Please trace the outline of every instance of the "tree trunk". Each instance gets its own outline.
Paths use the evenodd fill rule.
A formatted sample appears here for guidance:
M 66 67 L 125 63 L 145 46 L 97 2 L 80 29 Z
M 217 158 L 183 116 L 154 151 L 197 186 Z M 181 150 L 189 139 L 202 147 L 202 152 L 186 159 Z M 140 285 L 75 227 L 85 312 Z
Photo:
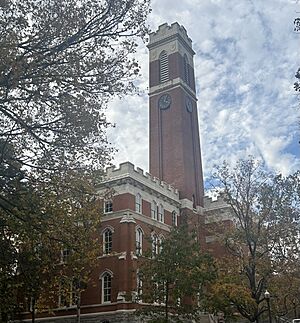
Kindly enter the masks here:
M 31 297 L 31 302 L 30 306 L 31 304 L 31 309 L 32 323 L 35 323 L 35 297 Z
M 81 292 L 78 292 L 77 295 L 76 306 L 77 304 L 77 323 L 80 323 L 80 315 L 81 313 L 80 314 L 81 307 L 80 309 L 81 301 Z
M 165 322 L 168 323 L 168 307 L 169 291 L 169 286 L 167 282 L 166 285 L 166 292 L 165 307 Z
M 0 316 L 1 322 L 6 323 L 8 322 L 8 314 L 3 312 L 1 314 L 0 312 Z

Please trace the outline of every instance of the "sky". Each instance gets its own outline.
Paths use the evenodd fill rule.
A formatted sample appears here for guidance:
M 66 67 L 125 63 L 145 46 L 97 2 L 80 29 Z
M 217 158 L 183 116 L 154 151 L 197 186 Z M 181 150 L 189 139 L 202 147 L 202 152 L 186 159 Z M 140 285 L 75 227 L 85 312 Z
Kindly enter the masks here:
M 198 111 L 203 169 L 205 178 L 209 178 L 214 166 L 226 160 L 230 165 L 240 158 L 246 158 L 250 155 L 263 162 L 267 169 L 286 175 L 300 169 L 300 115 L 299 98 L 294 91 L 295 73 L 300 65 L 300 34 L 294 31 L 294 19 L 300 15 L 300 0 L 152 0 L 152 12 L 149 16 L 148 23 L 153 32 L 158 26 L 166 22 L 170 24 L 176 21 L 185 27 L 192 42 L 195 53 L 194 62 L 198 102 Z M 136 56 L 141 66 L 141 76 L 135 81 L 139 88 L 138 95 L 125 96 L 122 100 L 116 99 L 110 102 L 107 112 L 108 120 L 117 125 L 108 132 L 108 139 L 117 149 L 113 163 L 117 165 L 122 162 L 129 161 L 147 172 L 148 168 L 148 52 L 146 44 L 140 43 Z

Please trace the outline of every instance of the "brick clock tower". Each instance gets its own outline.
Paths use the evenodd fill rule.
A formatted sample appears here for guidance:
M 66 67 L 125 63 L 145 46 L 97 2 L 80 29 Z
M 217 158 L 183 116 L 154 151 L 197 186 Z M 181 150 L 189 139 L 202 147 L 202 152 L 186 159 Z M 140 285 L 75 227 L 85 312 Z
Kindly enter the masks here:
M 156 32 L 150 34 L 149 44 L 150 74 L 149 102 L 150 108 L 150 173 L 179 189 L 180 199 L 187 199 L 193 201 L 194 209 L 198 206 L 203 207 L 203 199 L 204 191 L 198 121 L 194 71 L 192 41 L 188 36 L 185 28 L 174 22 L 171 26 L 163 23 Z

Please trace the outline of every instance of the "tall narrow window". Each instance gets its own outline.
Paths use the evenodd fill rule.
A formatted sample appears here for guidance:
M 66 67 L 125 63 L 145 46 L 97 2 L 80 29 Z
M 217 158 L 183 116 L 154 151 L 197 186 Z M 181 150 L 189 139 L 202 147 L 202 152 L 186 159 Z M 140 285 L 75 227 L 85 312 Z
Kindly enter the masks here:
M 143 236 L 143 232 L 141 228 L 137 228 L 136 231 L 136 255 L 142 255 Z
M 162 204 L 160 204 L 158 208 L 158 219 L 160 222 L 164 222 L 164 209 Z
M 157 203 L 154 201 L 152 201 L 151 206 L 151 217 L 152 219 L 157 220 Z
M 112 231 L 110 229 L 106 229 L 103 233 L 103 253 L 106 254 L 110 254 L 112 250 Z
M 71 254 L 71 250 L 67 248 L 65 248 L 61 250 L 61 263 L 67 263 L 68 259 L 69 258 Z
M 158 254 L 158 247 L 159 249 L 158 242 L 158 238 L 156 234 L 153 234 L 152 237 L 152 255 L 154 256 Z
M 157 249 L 158 253 L 162 253 L 161 252 L 163 248 L 163 243 L 165 239 L 164 236 L 160 235 L 158 239 L 158 247 Z
M 76 281 L 74 279 L 70 281 L 70 280 L 61 278 L 59 286 L 59 298 L 58 307 L 70 307 L 76 305 L 76 301 L 77 299 L 76 295 L 77 287 Z
M 172 213 L 172 224 L 173 226 L 177 226 L 177 214 L 174 210 Z
M 142 292 L 142 287 L 143 283 L 142 278 L 142 274 L 139 270 L 138 268 L 137 273 L 137 283 L 136 281 L 137 285 L 137 294 L 138 300 L 141 300 Z
M 102 303 L 111 302 L 111 298 L 112 282 L 112 276 L 110 273 L 106 272 L 102 274 L 101 279 L 102 290 L 101 291 L 101 299 Z
M 160 53 L 159 60 L 159 74 L 160 80 L 159 78 L 160 83 L 163 83 L 169 80 L 169 73 L 168 60 L 168 56 L 165 50 Z
M 135 208 L 136 212 L 141 213 L 142 213 L 142 198 L 140 194 L 138 194 L 140 193 L 136 194 L 135 201 Z
M 105 201 L 104 204 L 104 213 L 109 213 L 113 211 L 113 204 L 111 200 L 107 200 L 109 201 Z
M 183 62 L 184 60 L 183 64 L 184 62 L 184 80 L 189 86 L 190 84 L 190 80 L 189 67 L 187 55 L 185 53 L 184 57 Z

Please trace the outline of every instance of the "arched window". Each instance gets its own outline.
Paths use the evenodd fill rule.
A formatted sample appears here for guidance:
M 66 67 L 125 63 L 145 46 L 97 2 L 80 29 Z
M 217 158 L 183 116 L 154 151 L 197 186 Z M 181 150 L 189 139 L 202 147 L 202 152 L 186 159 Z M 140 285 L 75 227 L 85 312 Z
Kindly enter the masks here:
M 152 234 L 152 255 L 154 256 L 158 254 L 158 249 L 159 247 L 158 242 L 158 238 L 156 234 Z
M 136 255 L 142 255 L 143 238 L 143 232 L 141 228 L 139 227 L 137 228 L 136 229 Z
M 169 80 L 169 75 L 168 60 L 168 56 L 166 52 L 167 51 L 162 51 L 159 56 L 159 82 L 162 83 L 163 83 Z
M 157 203 L 154 201 L 152 201 L 151 206 L 151 217 L 152 219 L 157 220 Z
M 104 303 L 111 302 L 112 281 L 112 277 L 113 277 L 112 273 L 110 271 L 106 271 L 100 276 L 101 282 L 101 303 Z
M 183 59 L 184 71 L 184 80 L 188 85 L 190 84 L 190 80 L 189 67 L 187 55 L 185 54 Z
M 142 213 L 142 198 L 140 194 L 138 194 L 140 193 L 136 194 L 135 199 L 135 208 L 136 212 L 141 213 Z
M 163 223 L 164 223 L 164 208 L 162 204 L 160 204 L 158 208 L 158 220 Z
M 177 214 L 174 210 L 172 213 L 172 224 L 173 226 L 177 226 Z
M 113 231 L 109 228 L 107 228 L 103 231 L 102 235 L 103 239 L 103 253 L 106 254 L 110 254 L 112 250 L 112 235 Z

